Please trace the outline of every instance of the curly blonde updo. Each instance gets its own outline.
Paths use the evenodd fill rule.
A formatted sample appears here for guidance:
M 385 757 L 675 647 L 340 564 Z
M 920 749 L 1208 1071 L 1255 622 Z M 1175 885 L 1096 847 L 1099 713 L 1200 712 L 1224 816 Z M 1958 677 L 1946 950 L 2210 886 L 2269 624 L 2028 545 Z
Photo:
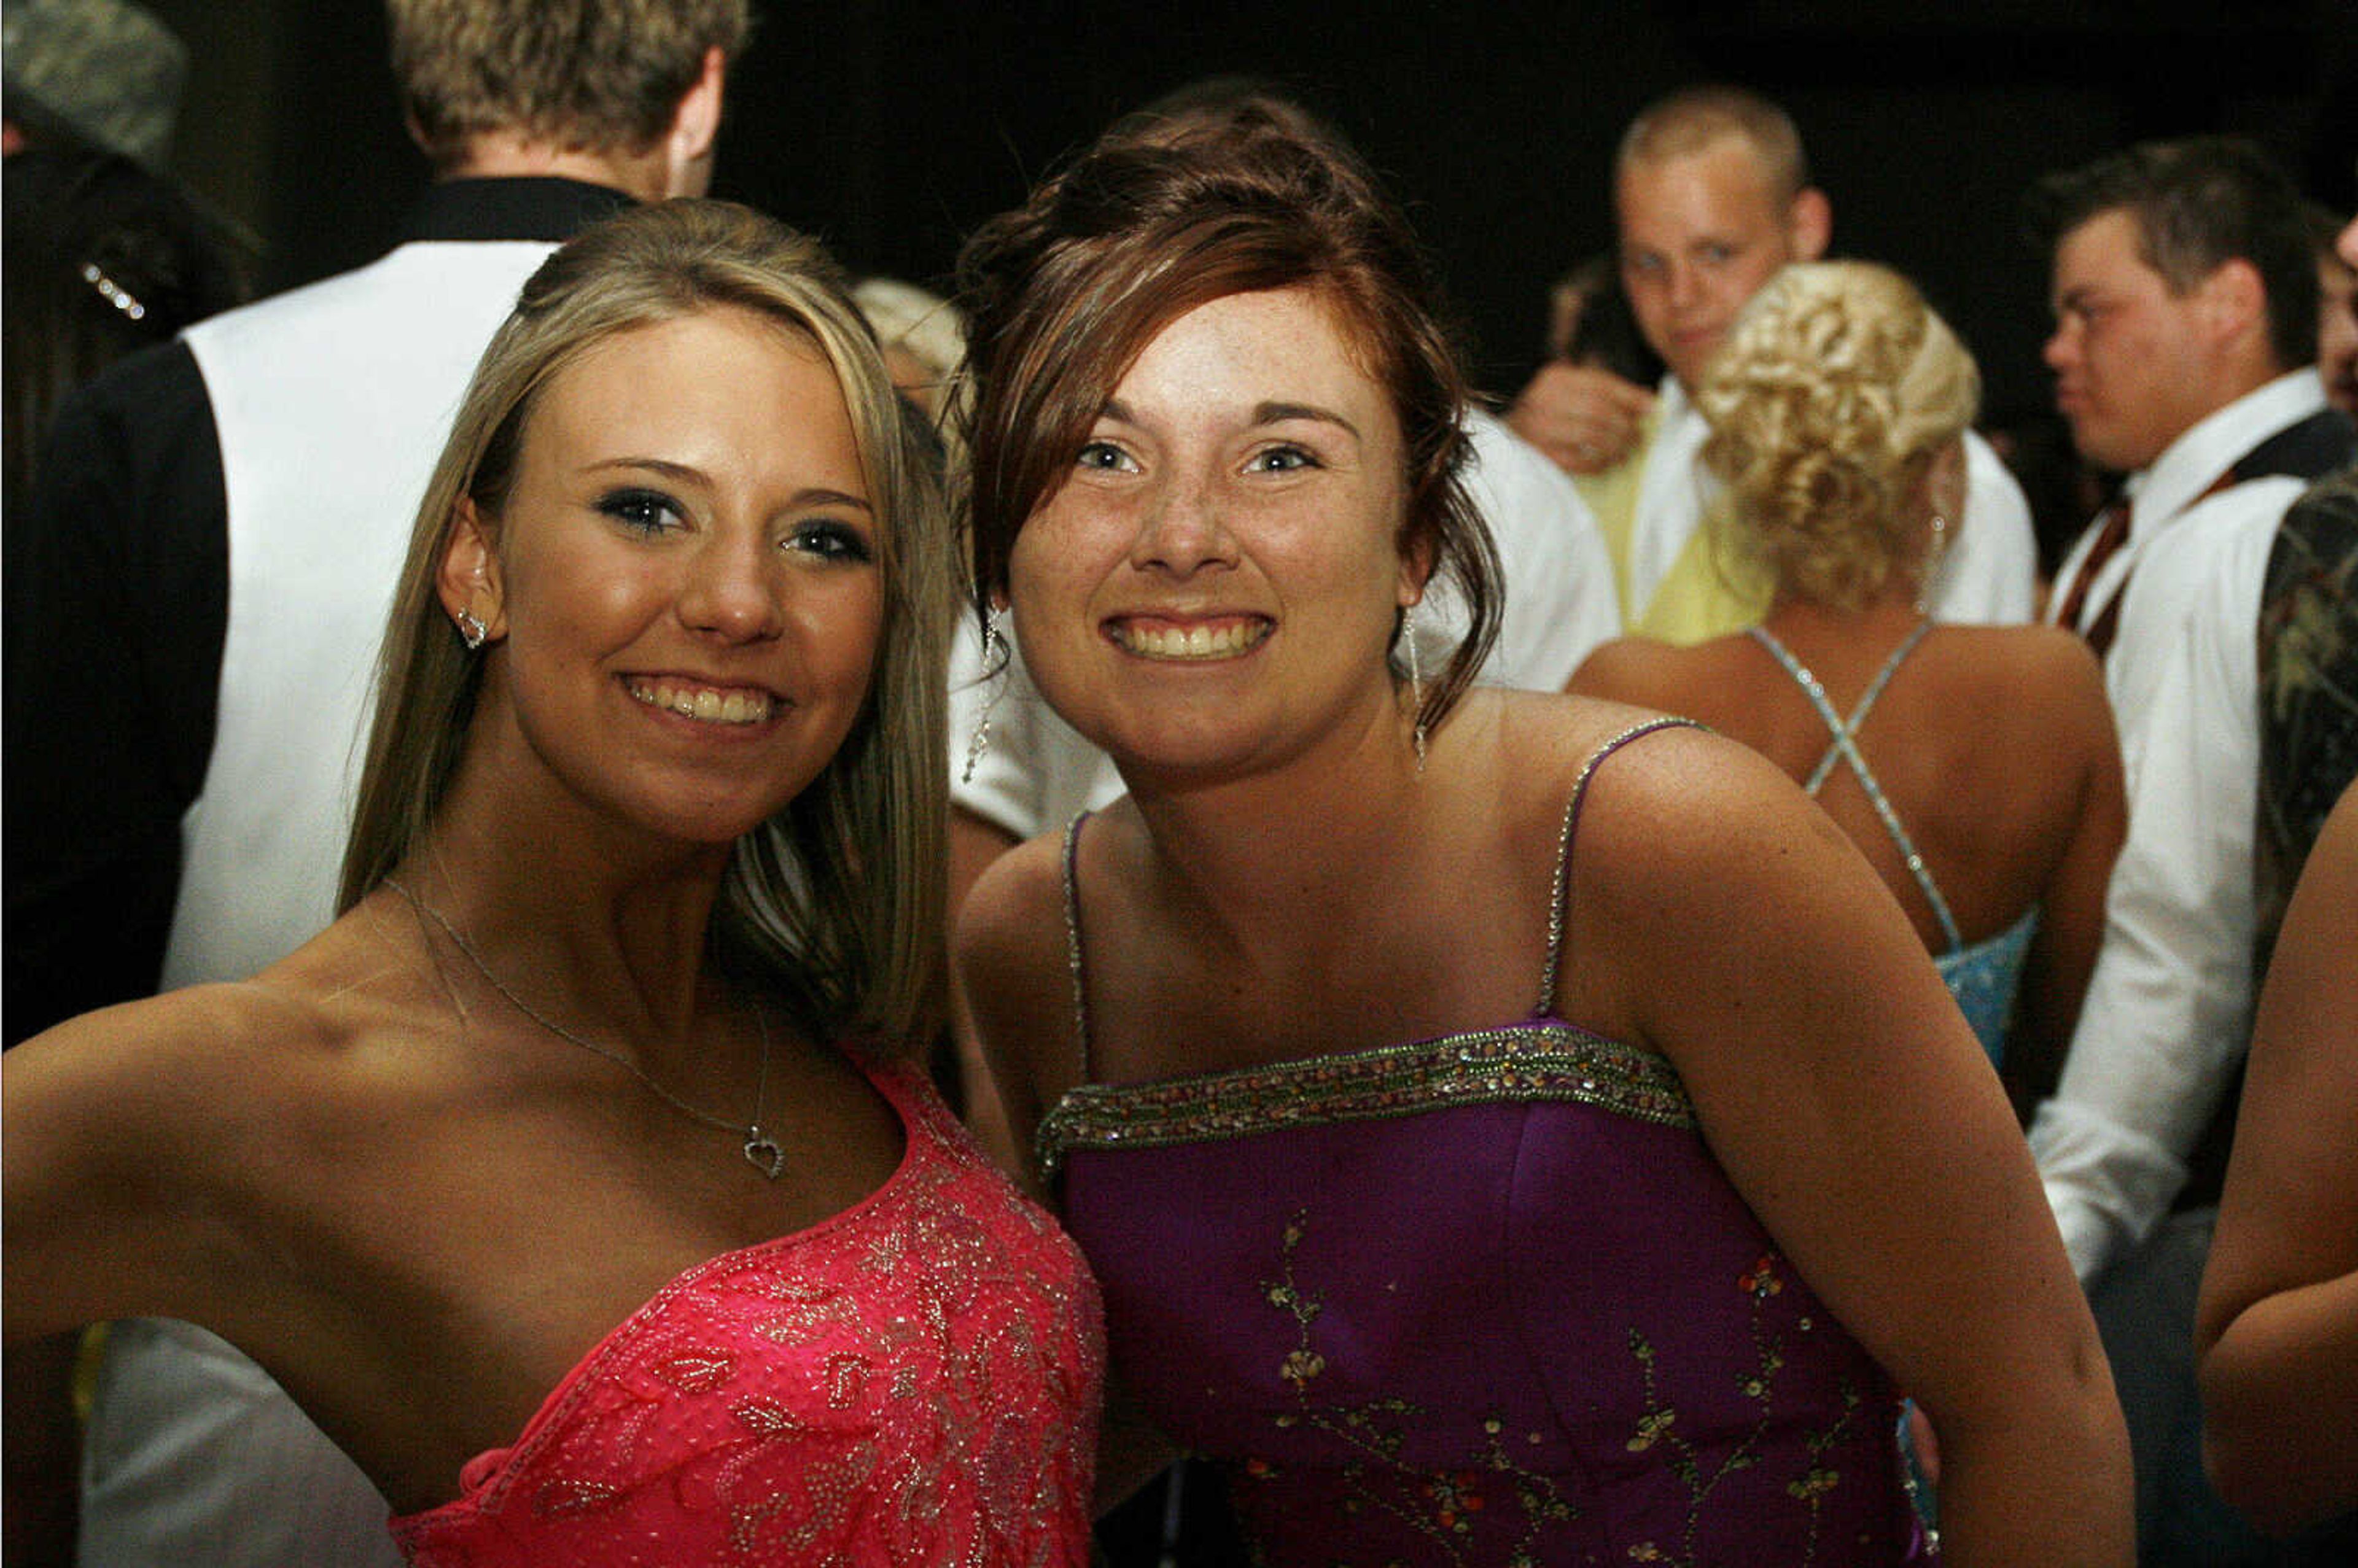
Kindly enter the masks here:
M 1729 487 L 1738 520 L 1732 544 L 1758 561 L 1781 592 L 1839 609 L 1861 609 L 1879 595 L 1895 572 L 1921 570 L 1922 478 L 1937 455 L 1963 433 L 1978 408 L 1979 372 L 1960 341 L 1905 277 L 1884 266 L 1848 261 L 1794 264 L 1784 268 L 1750 301 L 1704 374 L 1695 402 L 1711 427 L 1704 459 Z

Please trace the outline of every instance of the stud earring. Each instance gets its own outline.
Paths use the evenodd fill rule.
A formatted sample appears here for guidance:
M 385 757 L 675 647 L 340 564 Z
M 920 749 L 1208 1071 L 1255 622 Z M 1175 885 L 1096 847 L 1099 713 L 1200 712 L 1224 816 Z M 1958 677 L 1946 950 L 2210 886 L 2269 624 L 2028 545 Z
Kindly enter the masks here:
M 991 713 L 1005 687 L 1004 680 L 997 680 L 986 697 L 971 736 L 960 776 L 960 784 L 970 784 L 976 769 L 989 747 Z M 982 680 L 990 681 L 1001 673 L 1008 659 L 1008 643 L 1001 630 L 1001 608 L 995 604 L 989 608 L 982 624 Z
M 483 645 L 488 634 L 487 625 L 468 610 L 461 610 L 456 616 L 457 624 L 464 644 L 469 651 L 477 651 Z

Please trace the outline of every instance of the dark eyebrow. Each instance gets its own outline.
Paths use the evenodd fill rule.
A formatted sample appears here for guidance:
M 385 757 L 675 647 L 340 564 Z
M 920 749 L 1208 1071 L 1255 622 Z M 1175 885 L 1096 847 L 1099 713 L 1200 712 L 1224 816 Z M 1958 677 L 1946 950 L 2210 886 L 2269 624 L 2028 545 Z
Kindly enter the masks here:
M 694 467 L 661 459 L 645 457 L 621 457 L 592 463 L 585 471 L 593 473 L 615 470 L 642 470 L 678 482 L 704 485 L 709 482 L 703 471 Z M 853 508 L 874 515 L 874 505 L 863 497 L 827 487 L 806 487 L 789 497 L 789 509 L 834 505 Z
M 1254 408 L 1255 424 L 1269 424 L 1293 420 L 1307 420 L 1331 424 L 1339 427 L 1356 439 L 1365 439 L 1357 427 L 1338 413 L 1313 405 L 1286 402 L 1264 402 Z

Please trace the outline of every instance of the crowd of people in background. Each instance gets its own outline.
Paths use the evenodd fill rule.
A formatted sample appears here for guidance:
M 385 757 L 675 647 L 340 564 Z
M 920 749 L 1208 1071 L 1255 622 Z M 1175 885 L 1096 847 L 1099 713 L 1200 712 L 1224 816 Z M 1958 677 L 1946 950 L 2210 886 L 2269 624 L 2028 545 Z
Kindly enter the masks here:
M 28 1564 L 1891 1563 L 2309 1564 L 2358 1554 L 2358 229 L 2238 137 L 2147 141 L 2047 178 L 2025 200 L 2050 275 L 2050 368 L 2080 514 L 2060 549 L 1990 438 L 1973 350 L 1909 278 L 1842 249 L 1794 118 L 1747 87 L 1682 87 L 1631 121 L 1612 163 L 1615 244 L 1555 287 L 1541 368 L 1508 397 L 1470 387 L 1427 246 L 1380 176 L 1332 125 L 1264 81 L 1196 81 L 1123 116 L 969 236 L 939 287 L 846 275 L 815 241 L 708 192 L 748 0 L 387 0 L 400 113 L 435 174 L 394 249 L 359 269 L 249 305 L 253 240 L 162 172 L 184 53 L 129 0 L 7 0 L 5 1551 Z

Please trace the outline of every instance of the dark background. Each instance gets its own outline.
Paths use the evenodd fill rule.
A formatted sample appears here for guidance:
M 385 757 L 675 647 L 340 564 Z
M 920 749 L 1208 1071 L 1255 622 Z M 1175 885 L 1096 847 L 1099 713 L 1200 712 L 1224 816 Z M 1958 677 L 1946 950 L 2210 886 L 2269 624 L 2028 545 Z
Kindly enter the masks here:
M 2148 136 L 2230 130 L 2257 136 L 2338 211 L 2358 206 L 2358 0 L 1600 0 L 1585 5 L 1120 3 L 756 0 L 758 33 L 733 76 L 716 189 L 825 235 L 849 266 L 939 284 L 960 236 L 1114 116 L 1190 78 L 1220 71 L 1271 77 L 1330 116 L 1394 181 L 1442 264 L 1473 341 L 1480 384 L 1510 394 L 1536 358 L 1548 283 L 1611 240 L 1606 177 L 1618 129 L 1645 101 L 1687 81 L 1732 80 L 1764 90 L 1792 110 L 1835 212 L 1835 249 L 1891 262 L 1920 280 L 1983 360 L 1991 417 L 2009 422 L 2044 407 L 2045 264 L 2020 239 L 2021 192 L 2039 174 Z M 193 60 L 175 159 L 182 175 L 261 239 L 265 285 L 281 287 L 362 262 L 383 250 L 427 170 L 397 126 L 381 6 L 373 0 L 146 0 L 189 42 Z

